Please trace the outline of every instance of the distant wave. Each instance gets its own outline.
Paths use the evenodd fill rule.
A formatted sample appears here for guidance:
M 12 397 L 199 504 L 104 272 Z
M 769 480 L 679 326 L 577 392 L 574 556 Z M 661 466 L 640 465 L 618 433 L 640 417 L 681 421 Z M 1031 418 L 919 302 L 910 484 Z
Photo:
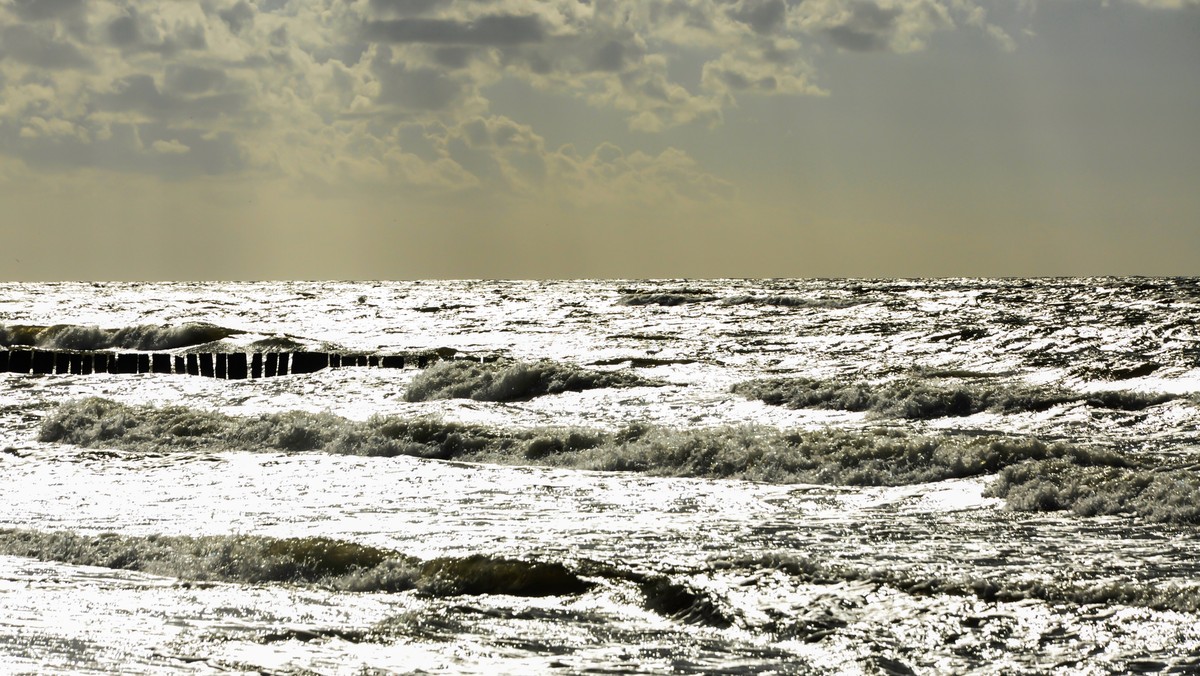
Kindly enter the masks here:
M 797 308 L 826 308 L 831 309 L 852 307 L 876 301 L 872 299 L 827 298 L 814 298 L 792 295 L 739 295 L 722 298 L 719 304 L 726 305 L 755 305 Z
M 439 363 L 423 371 L 412 380 L 405 394 L 406 400 L 412 402 L 457 398 L 485 401 L 508 401 L 521 400 L 543 395 L 608 387 L 629 387 L 661 384 L 627 372 L 601 372 L 585 370 L 575 366 L 545 360 L 534 363 L 479 363 L 463 360 Z
M 525 596 L 570 595 L 587 591 L 592 585 L 558 563 L 533 562 L 479 555 L 457 558 L 437 558 L 424 561 L 393 551 L 325 538 L 277 538 L 249 535 L 219 536 L 126 536 L 111 534 L 88 536 L 65 532 L 43 532 L 27 530 L 1 530 L 0 553 L 66 563 L 137 571 L 189 580 L 252 583 L 276 582 L 314 584 L 349 592 L 394 592 L 416 590 L 436 596 L 501 594 Z
M 821 380 L 800 377 L 744 381 L 733 386 L 734 393 L 769 404 L 799 409 L 806 408 L 866 411 L 903 418 L 920 419 L 970 415 L 984 411 L 1007 413 L 1042 411 L 1063 403 L 1080 402 L 1101 408 L 1135 411 L 1176 399 L 1178 395 L 1127 391 L 1111 391 L 1083 393 L 1054 388 L 1013 385 L 966 383 L 947 384 L 917 379 L 905 379 L 876 384 L 843 380 Z
M 0 327 L 0 344 L 7 346 L 29 346 L 45 349 L 82 350 L 124 349 L 137 350 L 169 350 L 216 341 L 245 332 L 200 322 L 190 322 L 175 326 L 164 325 L 160 326 L 148 325 L 133 326 L 116 329 L 103 329 L 93 326 L 71 325 L 64 324 L 48 326 L 16 325 Z
M 1090 466 L 1082 467 L 1066 459 L 1056 458 L 1006 467 L 989 488 L 987 493 L 1004 499 L 1011 508 L 1024 511 L 1051 511 L 1068 510 L 1083 516 L 1134 514 L 1149 521 L 1167 523 L 1200 524 L 1200 472 L 1195 468 L 1140 468 Z
M 634 289 L 619 289 L 622 294 L 617 304 L 629 306 L 648 305 L 673 306 L 696 303 L 703 303 L 717 300 L 717 296 L 706 290 L 689 288 L 676 289 L 657 291 L 649 291 Z
M 375 417 L 360 423 L 326 413 L 286 412 L 243 418 L 183 407 L 134 407 L 97 397 L 64 403 L 41 424 L 40 440 L 147 452 L 213 450 L 312 451 L 365 456 L 408 456 L 517 464 L 536 464 L 597 470 L 646 472 L 654 475 L 742 479 L 781 483 L 812 483 L 854 485 L 901 485 L 988 474 L 1027 460 L 1066 458 L 1080 465 L 1125 466 L 1131 463 L 1115 452 L 1060 443 L 1048 444 L 1029 437 L 918 435 L 898 430 L 843 430 L 787 431 L 751 426 L 681 429 L 635 424 L 613 433 L 579 428 L 508 430 L 449 422 L 433 418 Z
M 1033 579 L 1008 579 L 992 576 L 939 576 L 935 574 L 915 573 L 882 566 L 865 567 L 822 561 L 813 558 L 788 554 L 718 560 L 712 563 L 716 569 L 775 569 L 814 584 L 836 584 L 842 582 L 865 582 L 887 586 L 912 595 L 943 594 L 957 596 L 973 596 L 988 602 L 1011 602 L 1033 599 L 1050 603 L 1093 604 L 1118 604 L 1191 613 L 1200 612 L 1200 586 L 1166 586 L 1142 584 L 1134 582 L 1110 582 L 1091 585 L 1075 582 L 1045 581 Z

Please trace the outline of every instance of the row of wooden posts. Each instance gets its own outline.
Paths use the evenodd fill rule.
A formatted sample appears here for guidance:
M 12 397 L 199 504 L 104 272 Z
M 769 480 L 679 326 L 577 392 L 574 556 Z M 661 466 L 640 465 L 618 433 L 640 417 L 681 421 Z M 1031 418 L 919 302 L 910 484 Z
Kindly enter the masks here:
M 80 375 L 98 373 L 125 374 L 148 373 L 170 373 L 196 375 L 221 379 L 237 379 L 269 377 L 316 372 L 324 368 L 358 366 L 396 368 L 408 366 L 424 368 L 440 357 L 435 353 L 404 355 L 375 355 L 314 352 L 220 353 L 193 353 L 189 354 L 89 352 L 17 349 L 0 351 L 0 372 L 43 374 L 73 374 Z

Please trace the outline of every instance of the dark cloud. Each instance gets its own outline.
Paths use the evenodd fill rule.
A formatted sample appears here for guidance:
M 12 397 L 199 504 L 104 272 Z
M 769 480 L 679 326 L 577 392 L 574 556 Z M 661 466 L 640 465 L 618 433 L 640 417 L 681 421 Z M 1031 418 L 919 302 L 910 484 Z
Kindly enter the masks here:
M 289 43 L 289 39 L 286 25 L 281 25 L 272 31 L 271 32 L 268 37 L 272 46 L 277 47 L 285 47 Z
M 457 69 L 465 67 L 475 52 L 475 50 L 467 47 L 443 47 L 433 50 L 432 54 L 435 62 L 440 65 L 448 68 Z
M 227 26 L 232 33 L 238 34 L 245 28 L 252 24 L 255 14 L 254 8 L 244 0 L 241 0 L 229 8 L 218 12 L 218 16 Z
M 220 93 L 189 97 L 160 91 L 151 75 L 139 74 L 123 78 L 114 83 L 113 91 L 96 95 L 93 100 L 100 109 L 113 112 L 136 112 L 155 119 L 189 118 L 198 119 L 209 119 L 223 115 L 232 115 L 242 110 L 246 102 L 244 96 L 238 93 Z
M 206 48 L 208 42 L 202 25 L 186 25 L 180 28 L 176 35 L 168 36 L 160 41 L 151 41 L 142 26 L 137 13 L 131 9 L 128 13 L 111 21 L 105 29 L 110 43 L 125 51 L 138 52 L 152 52 L 168 56 L 184 50 L 198 50 Z M 149 33 L 153 36 L 153 28 Z
M 892 31 L 901 12 L 899 8 L 885 9 L 872 2 L 858 2 L 853 7 L 851 17 L 845 22 L 827 29 L 825 33 L 837 46 L 852 51 L 880 51 L 888 48 Z
M 771 33 L 783 25 L 786 15 L 786 6 L 783 0 L 744 0 L 741 4 L 728 12 L 729 16 L 734 19 L 750 26 L 756 33 L 763 34 Z
M 136 18 L 131 15 L 126 15 L 113 20 L 107 27 L 107 32 L 110 42 L 114 45 L 120 47 L 126 47 L 133 46 L 139 43 L 141 38 Z
M 543 41 L 544 33 L 536 16 L 498 15 L 482 16 L 474 21 L 464 22 L 446 19 L 404 19 L 366 22 L 365 33 L 367 40 L 396 43 L 424 43 L 493 46 L 508 46 Z
M 17 26 L 0 27 L 0 58 L 5 57 L 40 68 L 54 70 L 88 68 L 93 62 L 71 42 L 44 35 L 40 32 Z
M 754 91 L 760 93 L 769 93 L 777 89 L 779 81 L 773 76 L 766 76 L 758 78 L 753 78 L 745 74 L 726 68 L 713 68 L 711 73 L 720 79 L 725 86 L 734 91 Z
M 383 16 L 411 16 L 421 14 L 437 6 L 440 0 L 370 0 L 369 4 L 373 13 Z
M 164 85 L 165 90 L 174 94 L 192 95 L 206 93 L 218 89 L 225 84 L 227 79 L 225 73 L 220 70 L 187 65 L 178 65 L 172 64 L 165 70 Z
M 372 72 L 379 78 L 381 87 L 378 99 L 379 103 L 415 110 L 440 110 L 447 107 L 464 93 L 464 85 L 456 81 L 443 72 L 432 68 L 421 68 L 409 69 L 405 63 L 390 63 L 391 51 L 384 47 L 376 55 L 371 65 Z
M 79 13 L 84 7 L 83 0 L 14 0 L 10 6 L 19 18 L 28 21 L 35 21 L 58 18 Z
M 594 55 L 590 64 L 593 70 L 611 72 L 616 72 L 622 70 L 626 61 L 626 50 L 620 41 L 610 40 L 598 49 Z
M 677 21 L 681 20 L 687 26 L 707 31 L 713 28 L 711 17 L 703 10 L 694 6 L 686 0 L 671 0 L 666 3 L 652 3 L 650 9 L 652 17 L 656 22 L 665 19 Z

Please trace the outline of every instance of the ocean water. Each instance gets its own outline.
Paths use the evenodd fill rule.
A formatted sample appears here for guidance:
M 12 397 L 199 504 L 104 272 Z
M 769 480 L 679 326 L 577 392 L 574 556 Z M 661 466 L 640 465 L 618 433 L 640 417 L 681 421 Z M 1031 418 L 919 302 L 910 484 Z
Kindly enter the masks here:
M 1013 674 L 1200 673 L 1200 279 L 1098 279 L 513 281 L 0 284 L 0 355 L 16 364 L 18 353 L 187 355 L 288 354 L 407 356 L 403 369 L 359 365 L 233 380 L 182 373 L 70 373 L 0 372 L 0 673 L 554 673 Z

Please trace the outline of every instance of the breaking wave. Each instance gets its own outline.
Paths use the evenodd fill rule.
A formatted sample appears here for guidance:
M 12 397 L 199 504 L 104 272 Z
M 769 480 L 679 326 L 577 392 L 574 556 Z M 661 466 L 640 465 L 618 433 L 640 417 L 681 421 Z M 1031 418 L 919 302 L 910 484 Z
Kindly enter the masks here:
M 825 308 L 829 309 L 846 308 L 873 302 L 871 299 L 828 298 L 814 298 L 792 295 L 768 295 L 764 296 L 750 295 L 727 296 L 719 301 L 723 305 L 757 305 L 777 307 L 802 308 Z
M 622 295 L 618 301 L 619 305 L 633 306 L 644 305 L 675 306 L 687 304 L 713 302 L 718 297 L 701 289 L 682 288 L 677 289 L 658 291 L 649 291 L 633 289 L 620 289 Z
M 137 571 L 189 580 L 246 583 L 278 583 L 313 584 L 349 592 L 396 592 L 414 590 L 435 596 L 483 595 L 550 596 L 579 594 L 592 586 L 559 563 L 533 562 L 477 555 L 460 558 L 436 558 L 424 561 L 398 552 L 320 537 L 278 538 L 248 535 L 187 537 L 154 535 L 141 537 L 110 534 L 88 536 L 65 532 L 44 532 L 25 530 L 0 530 L 0 553 L 73 564 Z
M 1082 467 L 1064 458 L 1056 458 L 1021 464 L 1005 468 L 989 488 L 988 494 L 1005 499 L 1010 508 L 1023 511 L 1050 511 L 1069 510 L 1081 516 L 1134 515 L 1153 522 L 1185 524 L 1200 524 L 1200 473 L 1194 468 L 1139 468 L 1092 466 Z
M 629 387 L 661 384 L 626 372 L 601 372 L 585 370 L 578 367 L 545 360 L 534 363 L 479 363 L 463 360 L 438 363 L 423 371 L 412 380 L 405 394 L 406 400 L 412 402 L 457 398 L 485 401 L 507 401 L 522 400 L 549 394 L 609 387 Z
M 295 452 L 312 451 L 365 456 L 408 456 L 517 464 L 535 464 L 596 470 L 645 472 L 653 475 L 741 479 L 780 483 L 812 483 L 854 485 L 903 485 L 994 473 L 1022 461 L 1066 458 L 1080 465 L 1125 466 L 1130 462 L 1115 452 L 1060 443 L 1048 444 L 1032 438 L 994 436 L 918 435 L 896 429 L 787 431 L 753 426 L 679 429 L 638 424 L 613 432 L 574 428 L 510 430 L 450 422 L 428 417 L 376 417 L 357 423 L 328 413 L 286 412 L 242 418 L 184 407 L 133 407 L 99 397 L 64 403 L 42 423 L 39 440 L 137 451 L 252 450 Z
M 970 415 L 985 411 L 1008 413 L 1044 411 L 1061 404 L 1083 402 L 1090 406 L 1129 411 L 1137 411 L 1175 399 L 1177 395 L 1128 391 L 1110 391 L 1083 393 L 1047 387 L 969 383 L 946 384 L 916 379 L 897 380 L 878 384 L 840 380 L 820 380 L 801 377 L 751 380 L 733 385 L 732 392 L 749 398 L 761 400 L 768 404 L 798 409 L 807 408 L 865 411 L 902 418 L 921 419 Z
M 849 582 L 863 582 L 890 587 L 911 595 L 932 595 L 973 596 L 987 602 L 1014 602 L 1030 599 L 1055 604 L 1118 604 L 1191 613 L 1200 612 L 1200 585 L 1152 585 L 1133 582 L 1104 582 L 1092 585 L 1082 583 L 1020 578 L 1000 578 L 993 576 L 960 575 L 944 577 L 910 572 L 888 567 L 862 567 L 849 564 L 827 562 L 798 555 L 765 555 L 757 557 L 718 560 L 711 562 L 715 569 L 771 569 L 780 570 L 806 583 L 827 585 Z
M 93 326 L 63 324 L 48 326 L 16 325 L 0 327 L 0 344 L 7 346 L 28 346 L 46 349 L 81 350 L 125 349 L 149 351 L 156 350 L 169 350 L 216 341 L 245 332 L 202 322 L 189 322 L 175 326 L 140 325 L 115 329 L 103 329 Z

